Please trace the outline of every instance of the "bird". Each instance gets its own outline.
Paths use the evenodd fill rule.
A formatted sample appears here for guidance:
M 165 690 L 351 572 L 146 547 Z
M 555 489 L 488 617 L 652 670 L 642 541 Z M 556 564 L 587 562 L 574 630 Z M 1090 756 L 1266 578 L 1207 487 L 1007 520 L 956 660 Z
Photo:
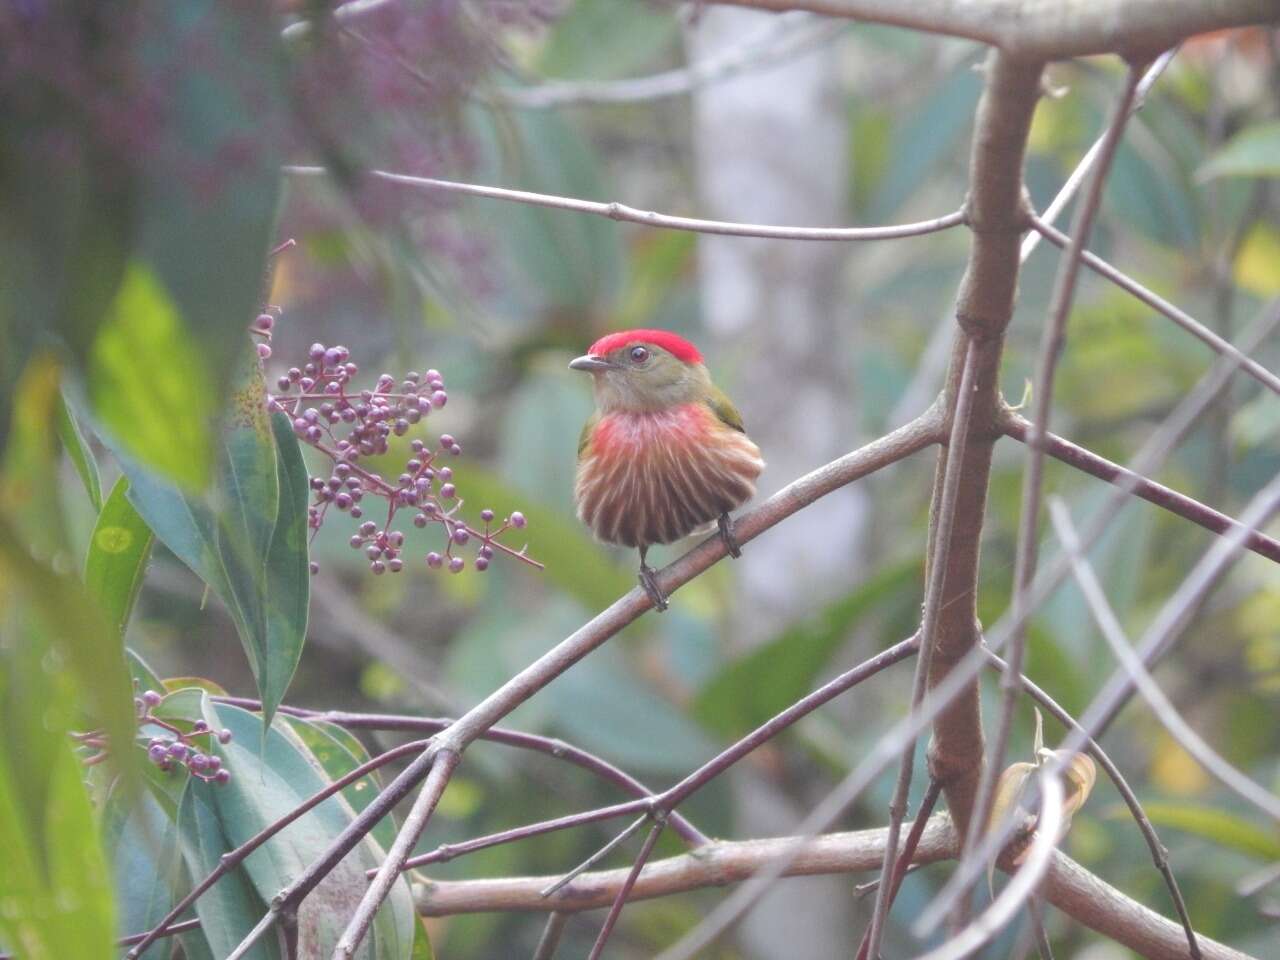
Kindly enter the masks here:
M 731 557 L 741 556 L 730 514 L 754 496 L 756 481 L 766 465 L 758 447 L 748 436 L 737 408 L 712 380 L 699 350 L 685 338 L 662 329 L 635 329 L 607 334 L 593 343 L 586 354 L 571 361 L 569 368 L 592 374 L 596 407 L 580 433 L 574 495 L 578 517 L 600 541 L 639 549 L 639 581 L 657 610 L 665 610 L 669 604 L 645 558 L 653 544 L 668 544 L 716 525 Z

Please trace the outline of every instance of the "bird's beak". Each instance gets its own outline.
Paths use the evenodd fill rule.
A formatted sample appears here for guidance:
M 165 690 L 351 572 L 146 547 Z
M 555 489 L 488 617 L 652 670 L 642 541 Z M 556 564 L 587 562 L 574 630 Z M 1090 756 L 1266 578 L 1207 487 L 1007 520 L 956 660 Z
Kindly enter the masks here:
M 593 373 L 613 368 L 614 364 L 604 358 L 592 355 L 585 355 L 572 360 L 568 365 L 570 369 L 575 370 Z

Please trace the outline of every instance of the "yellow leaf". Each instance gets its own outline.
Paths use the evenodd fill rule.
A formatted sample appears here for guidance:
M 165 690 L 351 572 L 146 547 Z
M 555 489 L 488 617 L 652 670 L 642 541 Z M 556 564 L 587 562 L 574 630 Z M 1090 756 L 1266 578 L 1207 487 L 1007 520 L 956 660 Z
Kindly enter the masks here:
M 1208 776 L 1197 762 L 1162 729 L 1159 735 L 1151 760 L 1150 776 L 1154 784 L 1162 790 L 1173 795 L 1184 796 L 1194 795 L 1205 789 L 1209 781 Z
M 1270 297 L 1280 293 L 1280 231 L 1267 223 L 1259 222 L 1248 232 L 1237 254 L 1234 266 L 1234 276 L 1239 285 L 1261 297 Z

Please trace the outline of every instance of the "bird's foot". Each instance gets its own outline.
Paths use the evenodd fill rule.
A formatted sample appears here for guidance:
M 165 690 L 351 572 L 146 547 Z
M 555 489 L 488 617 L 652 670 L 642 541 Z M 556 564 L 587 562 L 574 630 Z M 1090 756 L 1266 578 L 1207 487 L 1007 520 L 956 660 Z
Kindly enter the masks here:
M 667 597 L 662 591 L 657 583 L 655 572 L 652 568 L 642 562 L 640 568 L 638 579 L 640 584 L 644 589 L 656 610 L 660 612 L 665 611 L 669 606 Z
M 720 535 L 726 545 L 729 555 L 736 559 L 741 557 L 741 549 L 734 532 L 734 522 L 727 512 L 719 516 L 717 523 Z

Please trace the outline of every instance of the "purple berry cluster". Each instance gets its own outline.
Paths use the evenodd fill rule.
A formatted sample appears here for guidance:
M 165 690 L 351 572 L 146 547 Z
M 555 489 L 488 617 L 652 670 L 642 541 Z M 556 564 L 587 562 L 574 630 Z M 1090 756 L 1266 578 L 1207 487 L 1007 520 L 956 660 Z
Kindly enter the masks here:
M 312 343 L 305 363 L 288 369 L 276 382 L 277 392 L 267 394 L 267 409 L 290 416 L 296 436 L 331 461 L 332 468 L 309 478 L 312 497 L 307 520 L 314 537 L 333 509 L 361 522 L 349 541 L 352 548 L 363 551 L 374 574 L 395 573 L 404 569 L 405 532 L 394 523 L 399 510 L 412 510 L 412 524 L 420 529 L 436 523 L 445 530 L 446 544 L 443 551 L 430 551 L 425 558 L 427 568 L 461 572 L 467 565 L 459 550 L 475 542 L 474 570 L 485 571 L 498 551 L 540 568 L 541 564 L 498 540 L 507 530 L 525 528 L 527 519 L 518 511 L 496 523 L 493 510 L 481 511 L 482 530 L 471 526 L 457 514 L 463 503 L 453 479 L 453 469 L 441 461 L 462 454 L 462 445 L 448 433 L 440 435 L 434 448 L 416 437 L 410 443 L 410 454 L 397 478 L 390 480 L 364 466 L 363 461 L 389 453 L 393 437 L 403 437 L 433 411 L 444 407 L 449 400 L 443 377 L 438 370 L 411 371 L 398 380 L 386 372 L 378 376 L 372 388 L 359 389 L 354 383 L 359 369 L 346 346 Z M 257 349 L 266 360 L 275 319 L 269 309 L 254 320 L 251 332 L 263 338 Z M 386 517 L 381 523 L 363 517 L 371 497 L 386 502 Z M 311 574 L 318 572 L 318 563 L 310 562 Z
M 166 773 L 176 767 L 185 767 L 191 775 L 216 784 L 226 784 L 231 778 L 231 772 L 223 767 L 221 758 L 209 749 L 214 740 L 225 745 L 232 740 L 231 730 L 224 729 L 215 731 L 203 720 L 194 721 L 189 732 L 185 732 L 166 720 L 152 715 L 152 710 L 163 702 L 164 696 L 153 690 L 147 690 L 133 700 L 139 722 L 159 726 L 171 734 L 151 737 L 147 743 L 147 753 L 149 760 Z M 207 743 L 203 751 L 197 743 L 202 739 Z

